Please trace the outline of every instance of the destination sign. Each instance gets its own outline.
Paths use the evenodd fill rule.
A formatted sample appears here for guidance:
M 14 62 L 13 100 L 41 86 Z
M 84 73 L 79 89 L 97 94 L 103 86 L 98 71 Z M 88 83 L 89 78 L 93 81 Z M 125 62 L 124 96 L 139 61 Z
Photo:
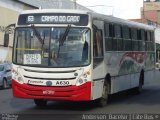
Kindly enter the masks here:
M 36 14 L 24 14 L 20 15 L 18 21 L 18 25 L 22 25 L 37 24 L 72 24 L 77 25 L 84 26 L 88 25 L 88 15 L 84 14 L 77 14 L 65 13 L 67 14 L 62 13 L 56 14 L 58 13 L 52 13 L 48 14 L 50 13 L 44 14 L 44 13 L 42 14 L 38 13 Z

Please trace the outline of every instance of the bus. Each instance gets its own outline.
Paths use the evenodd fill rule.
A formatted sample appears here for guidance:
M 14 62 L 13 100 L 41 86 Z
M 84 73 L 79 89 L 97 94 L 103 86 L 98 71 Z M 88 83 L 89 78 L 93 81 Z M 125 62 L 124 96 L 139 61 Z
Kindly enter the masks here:
M 12 77 L 13 95 L 18 98 L 33 99 L 35 104 L 38 106 L 43 106 L 47 105 L 47 101 L 52 100 L 75 101 L 90 101 L 95 100 L 100 106 L 104 106 L 107 104 L 108 96 L 115 93 L 133 88 L 138 92 L 141 92 L 143 85 L 154 78 L 155 58 L 155 47 L 154 28 L 147 25 L 142 24 L 125 20 L 111 16 L 104 15 L 92 12 L 78 10 L 50 9 L 41 9 L 39 10 L 28 10 L 23 12 L 19 15 L 15 30 L 13 50 L 13 62 Z

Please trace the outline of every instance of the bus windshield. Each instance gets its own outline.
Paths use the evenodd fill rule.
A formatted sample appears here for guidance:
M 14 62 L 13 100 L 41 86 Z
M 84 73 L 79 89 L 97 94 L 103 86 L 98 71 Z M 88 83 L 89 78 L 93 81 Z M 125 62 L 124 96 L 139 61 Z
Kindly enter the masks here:
M 15 33 L 14 51 L 13 56 L 13 63 L 22 65 L 40 67 L 51 67 L 55 68 L 60 67 L 76 67 L 89 65 L 90 61 L 90 30 L 89 28 L 75 27 L 74 28 L 70 26 L 66 27 L 53 27 L 47 28 L 43 27 L 39 27 L 31 26 L 33 27 L 20 28 L 16 28 Z

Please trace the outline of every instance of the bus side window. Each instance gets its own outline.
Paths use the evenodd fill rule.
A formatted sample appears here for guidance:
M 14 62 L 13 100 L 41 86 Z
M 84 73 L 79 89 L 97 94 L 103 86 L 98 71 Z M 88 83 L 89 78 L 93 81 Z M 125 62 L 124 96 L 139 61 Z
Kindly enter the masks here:
M 104 27 L 105 41 L 105 51 L 112 51 L 112 47 L 113 43 L 111 42 L 113 42 L 113 38 L 112 38 L 114 35 L 114 31 L 113 30 L 114 28 L 112 24 L 110 23 L 105 23 Z
M 94 66 L 95 66 L 101 62 L 102 62 L 103 58 L 103 43 L 102 30 L 96 29 L 94 29 L 94 33 L 92 34 L 94 34 L 93 49 L 94 64 Z
M 134 51 L 139 51 L 140 46 L 139 48 L 139 42 L 137 34 L 138 36 L 138 30 L 136 28 L 132 28 L 131 31 L 132 45 L 133 52 Z
M 123 41 L 123 47 L 124 51 L 131 51 L 132 50 L 132 46 L 131 35 L 131 30 L 128 26 L 124 26 L 122 27 Z

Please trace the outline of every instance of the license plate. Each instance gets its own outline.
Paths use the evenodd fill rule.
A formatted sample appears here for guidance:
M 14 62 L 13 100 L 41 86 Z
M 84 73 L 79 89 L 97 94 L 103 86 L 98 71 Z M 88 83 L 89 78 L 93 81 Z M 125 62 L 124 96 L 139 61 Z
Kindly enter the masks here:
M 55 92 L 56 91 L 49 90 L 45 90 L 44 89 L 43 94 L 48 95 L 54 94 Z
M 41 55 L 39 54 L 24 54 L 24 64 L 41 64 Z

